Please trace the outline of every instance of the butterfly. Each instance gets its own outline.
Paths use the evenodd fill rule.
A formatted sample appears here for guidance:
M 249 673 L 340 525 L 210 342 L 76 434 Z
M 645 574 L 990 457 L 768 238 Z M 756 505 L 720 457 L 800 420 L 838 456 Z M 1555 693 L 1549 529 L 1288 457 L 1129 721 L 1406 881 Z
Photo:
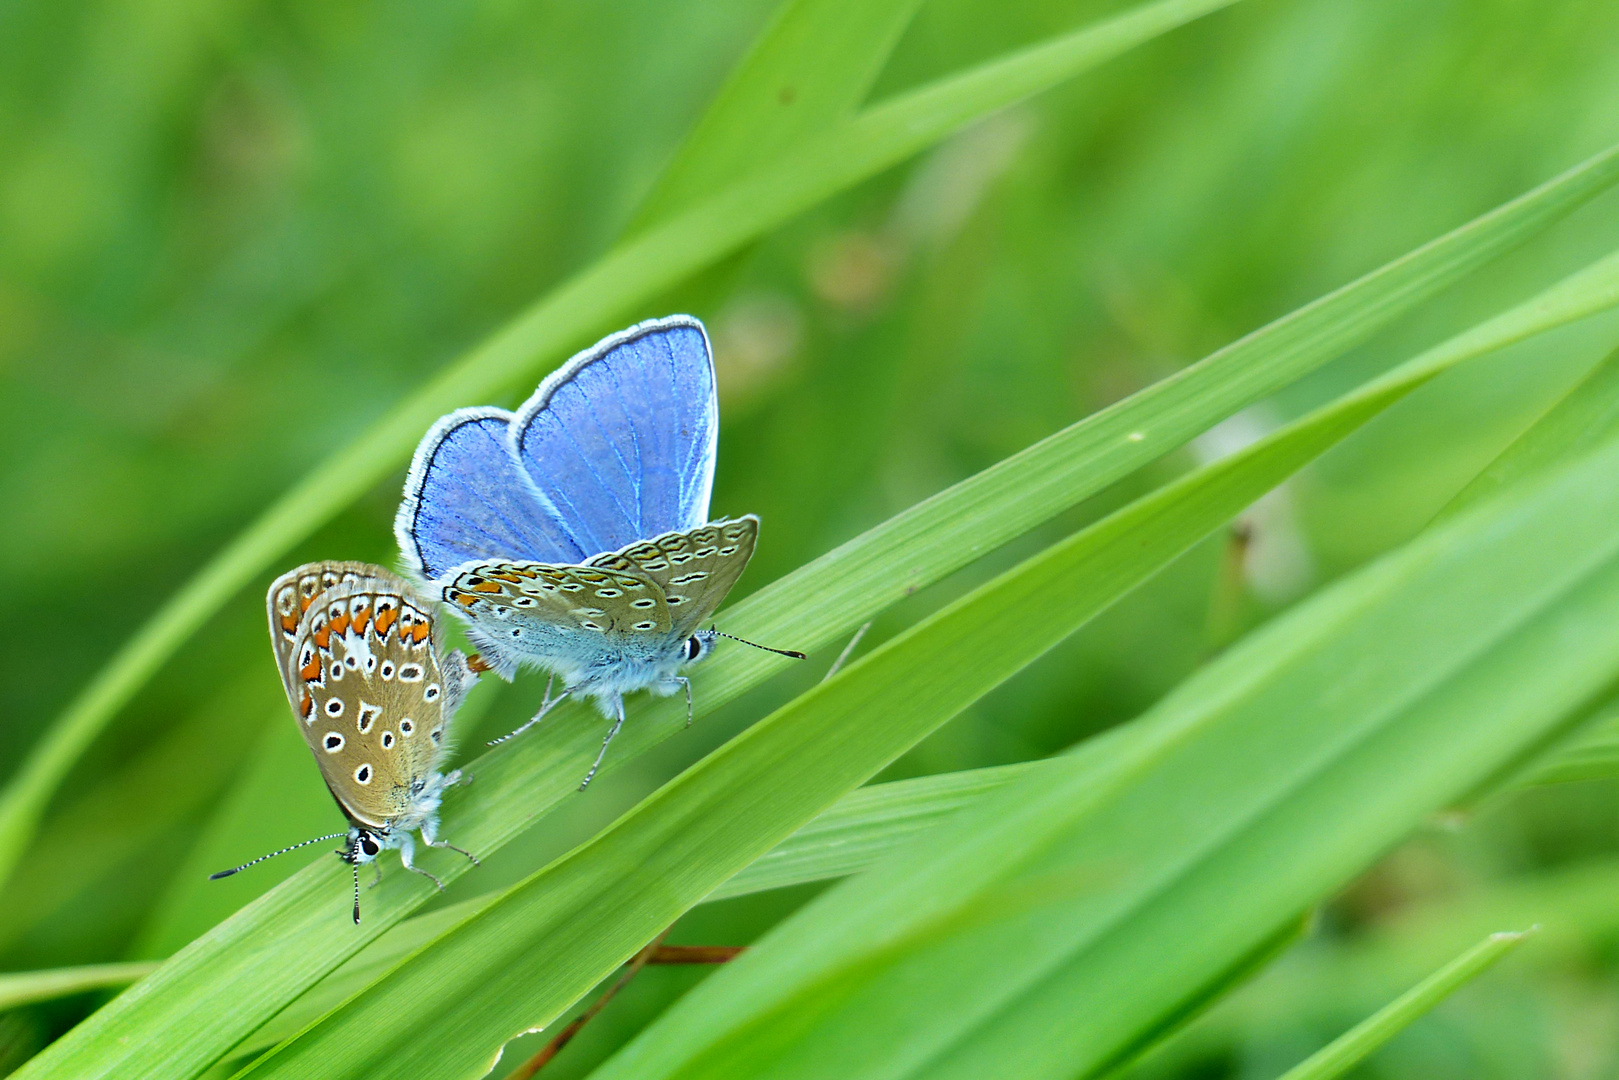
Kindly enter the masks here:
M 405 581 L 381 567 L 355 562 L 317 562 L 289 571 L 271 585 L 267 599 L 270 635 L 282 683 L 299 728 L 328 787 L 349 822 L 348 831 L 310 839 L 211 876 L 217 880 L 272 857 L 317 842 L 343 837 L 347 844 L 336 853 L 353 868 L 355 923 L 360 922 L 359 867 L 389 848 L 398 848 L 403 866 L 444 886 L 436 876 L 413 863 L 415 831 L 429 847 L 450 848 L 478 863 L 473 855 L 437 838 L 437 813 L 443 791 L 461 780 L 459 771 L 442 774 L 439 770 L 449 748 L 449 727 L 457 706 L 477 677 L 467 657 L 455 650 L 443 651 L 434 632 L 433 604 L 419 597 Z
M 718 408 L 710 346 L 701 322 L 687 315 L 639 323 L 578 354 L 544 381 L 515 414 L 493 407 L 462 409 L 444 416 L 428 431 L 416 450 L 394 526 L 404 560 L 462 620 L 484 663 L 508 680 L 522 664 L 546 669 L 564 685 L 514 737 L 569 695 L 592 697 L 612 724 L 580 789 L 588 785 L 624 721 L 623 695 L 644 689 L 663 697 L 684 689 L 691 717 L 691 690 L 683 670 L 707 656 L 722 632 L 701 628 L 740 577 L 756 548 L 758 518 L 707 521 L 717 446 Z

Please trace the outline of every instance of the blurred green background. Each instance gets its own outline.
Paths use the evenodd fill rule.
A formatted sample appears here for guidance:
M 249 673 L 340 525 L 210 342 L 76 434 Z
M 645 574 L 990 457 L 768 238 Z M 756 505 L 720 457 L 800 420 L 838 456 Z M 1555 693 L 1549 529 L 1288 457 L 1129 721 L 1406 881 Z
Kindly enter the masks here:
M 45 725 L 154 607 L 277 495 L 442 365 L 609 246 L 774 4 L 770 0 L 313 3 L 309 0 L 2 0 L 0 19 L 0 627 L 0 771 L 9 772 Z M 1247 0 L 990 121 L 791 224 L 635 316 L 689 310 L 706 320 L 715 343 L 724 421 L 714 511 L 763 517 L 761 546 L 739 597 L 926 496 L 1619 141 L 1619 8 L 1609 0 Z M 1393 1042 L 1357 1073 L 1369 1077 L 1619 1076 L 1619 787 L 1591 780 L 1518 794 L 1433 824 L 1344 893 L 1281 963 L 1137 1069 L 1148 1077 L 1272 1077 L 1450 955 L 1444 931 L 1484 912 L 1559 911 L 1546 935 Z M 1247 550 L 1212 540 L 896 764 L 889 778 L 1041 757 L 1135 714 L 1229 641 L 1316 586 L 1406 539 L 1612 342 L 1610 318 L 1558 333 L 1446 377 L 1412 397 L 1249 513 Z M 0 970 L 164 956 L 303 864 L 295 856 L 211 886 L 205 873 L 340 824 L 280 700 L 255 588 L 199 634 L 98 743 L 63 790 L 23 868 L 0 896 Z M 1337 363 L 1064 518 L 884 615 L 863 647 L 1109 507 L 1322 401 L 1615 245 L 1619 202 L 1610 196 Z M 826 669 L 824 655 L 603 780 L 452 890 L 451 900 L 511 882 L 578 840 Z M 1118 2 L 927 0 L 873 93 L 876 98 L 1121 8 Z M 580 1076 L 699 977 L 701 970 L 649 968 L 546 1073 Z M 290 556 L 395 560 L 390 525 L 403 471 Z M 699 907 L 671 940 L 743 944 L 811 895 L 799 888 Z M 90 996 L 0 1015 L 0 1071 L 11 1067 L 97 1004 Z M 531 676 L 479 689 L 462 716 L 468 748 L 526 718 L 543 686 Z

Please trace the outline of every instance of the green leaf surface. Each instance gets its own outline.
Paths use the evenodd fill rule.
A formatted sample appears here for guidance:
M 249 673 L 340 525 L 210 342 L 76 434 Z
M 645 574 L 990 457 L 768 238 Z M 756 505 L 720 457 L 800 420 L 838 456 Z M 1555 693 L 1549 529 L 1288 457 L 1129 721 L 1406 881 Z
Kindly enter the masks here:
M 1519 785 L 1562 783 L 1611 778 L 1619 775 L 1619 709 L 1609 708 L 1601 711 L 1591 724 L 1586 725 L 1525 770 L 1516 780 Z
M 1494 933 L 1382 1009 L 1283 1075 L 1282 1080 L 1331 1080 L 1342 1075 L 1457 990 L 1483 973 L 1522 943 L 1531 931 Z
M 864 100 L 906 25 L 910 22 L 921 0 L 788 0 L 734 71 L 640 207 L 631 227 L 632 234 L 699 202 L 760 162 L 789 151 L 794 145 L 848 118 Z
M 411 1069 L 446 1075 L 478 1075 L 505 1040 L 548 1020 L 668 923 L 929 731 L 1022 667 L 1271 487 L 1389 404 L 1459 361 L 1619 302 L 1619 258 L 1610 258 L 1572 276 L 1535 299 L 1440 346 L 1363 389 L 1223 461 L 1162 489 L 1029 561 L 930 618 L 750 730 L 679 778 L 589 844 L 534 876 L 415 956 L 397 971 L 255 1068 L 257 1075 L 406 1075 Z M 380 1017 L 421 1013 L 420 1025 L 436 1025 L 440 1036 L 379 1044 Z
M 1263 1042 L 1296 1036 L 1300 1030 L 1331 1031 L 1343 1026 L 1345 1017 L 1372 1011 L 1501 925 L 1536 925 L 1534 944 L 1513 963 L 1520 981 L 1527 972 L 1564 974 L 1588 964 L 1593 953 L 1604 948 L 1619 928 L 1619 910 L 1611 901 L 1619 887 L 1619 861 L 1603 857 L 1473 885 L 1417 900 L 1353 938 L 1319 935 L 1296 949 L 1257 980 L 1220 1003 L 1153 1056 L 1150 1075 L 1171 1075 L 1239 1040 Z M 1485 1013 L 1492 1024 L 1497 1014 Z
M 11 972 L 0 974 L 0 1011 L 93 990 L 119 987 L 130 984 L 153 970 L 157 964 L 150 962 L 132 962 L 115 964 L 89 965 L 30 972 Z
M 348 447 L 324 461 L 186 583 L 86 685 L 40 739 L 0 797 L 0 882 L 8 875 L 33 833 L 44 807 L 68 771 L 113 716 L 192 633 L 271 563 L 406 461 L 420 436 L 439 416 L 460 405 L 492 399 L 529 381 L 566 351 L 627 316 L 634 307 L 805 209 L 909 157 L 973 121 L 1055 85 L 1167 31 L 1236 0 L 1157 0 L 1100 24 L 1071 33 L 886 101 L 745 175 L 697 206 L 622 244 L 522 313 L 403 402 Z M 1397 310 L 1465 269 L 1469 269 L 1606 187 L 1618 167 L 1610 155 L 1483 222 L 1459 244 L 1406 268 L 1419 295 L 1391 298 Z
M 1029 773 L 865 874 L 822 895 L 680 1001 L 595 1074 L 598 1080 L 721 1077 L 919 1076 L 934 1078 L 1091 1076 L 1127 1060 L 1174 1023 L 1240 961 L 1416 825 L 1611 690 L 1619 670 L 1619 445 L 1614 445 L 1427 534 L 1249 636 L 1136 722 L 1122 754 L 1074 755 L 1061 767 Z
M 907 840 L 1032 769 L 1045 765 L 1039 761 L 971 770 L 879 784 L 852 791 L 708 895 L 713 900 L 857 873 Z
M 1044 762 L 1031 762 L 876 784 L 851 792 L 712 893 L 704 900 L 726 899 L 768 889 L 844 876 L 858 872 L 895 847 L 1028 770 L 1043 767 Z M 490 893 L 401 922 L 314 987 L 235 1050 L 238 1055 L 262 1051 L 294 1035 L 388 972 L 401 959 L 490 903 L 498 894 Z
M 1590 450 L 1619 432 L 1619 350 L 1601 361 L 1451 500 L 1438 517 L 1441 521 L 1531 475 Z

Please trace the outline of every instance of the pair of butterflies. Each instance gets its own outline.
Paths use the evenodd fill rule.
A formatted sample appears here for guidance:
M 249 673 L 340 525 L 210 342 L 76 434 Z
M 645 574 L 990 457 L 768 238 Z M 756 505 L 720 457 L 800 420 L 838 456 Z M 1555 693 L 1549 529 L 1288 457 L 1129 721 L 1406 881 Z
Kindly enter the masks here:
M 359 922 L 359 868 L 396 847 L 405 868 L 434 877 L 413 863 L 415 831 L 429 847 L 454 847 L 436 837 L 439 800 L 460 773 L 441 774 L 455 708 L 480 671 L 491 670 L 508 679 L 524 664 L 546 669 L 564 685 L 516 735 L 569 695 L 592 698 L 612 724 L 580 789 L 588 785 L 624 720 L 623 695 L 645 688 L 661 696 L 684 690 L 690 719 L 690 685 L 682 671 L 708 654 L 721 633 L 701 627 L 741 576 L 756 546 L 758 518 L 707 521 L 718 433 L 718 410 L 711 351 L 700 321 L 677 316 L 636 325 L 577 355 L 545 380 L 516 414 L 493 408 L 460 409 L 436 422 L 417 448 L 395 525 L 405 564 L 423 588 L 368 563 L 324 562 L 299 567 L 273 582 L 267 602 L 272 640 L 288 701 L 327 784 L 351 824 L 347 832 L 309 840 L 213 876 L 219 878 L 304 845 L 344 836 L 340 857 L 354 868 L 354 921 Z M 433 615 L 440 602 L 462 618 L 477 655 L 442 648 Z

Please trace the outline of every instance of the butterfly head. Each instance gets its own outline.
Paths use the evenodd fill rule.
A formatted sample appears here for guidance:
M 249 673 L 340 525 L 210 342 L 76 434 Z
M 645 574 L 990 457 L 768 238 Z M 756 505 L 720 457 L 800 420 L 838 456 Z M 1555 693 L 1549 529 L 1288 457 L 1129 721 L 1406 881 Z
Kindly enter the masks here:
M 706 630 L 697 630 L 682 645 L 681 662 L 682 667 L 697 663 L 708 656 L 720 635 L 713 627 Z
M 356 866 L 373 862 L 385 847 L 384 838 L 377 831 L 353 825 L 347 835 L 347 846 L 336 851 L 343 862 Z

